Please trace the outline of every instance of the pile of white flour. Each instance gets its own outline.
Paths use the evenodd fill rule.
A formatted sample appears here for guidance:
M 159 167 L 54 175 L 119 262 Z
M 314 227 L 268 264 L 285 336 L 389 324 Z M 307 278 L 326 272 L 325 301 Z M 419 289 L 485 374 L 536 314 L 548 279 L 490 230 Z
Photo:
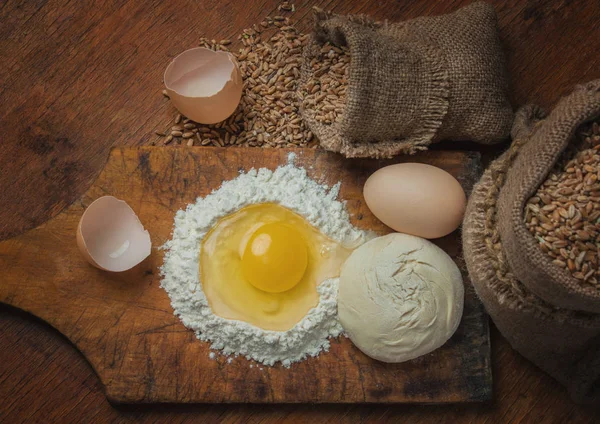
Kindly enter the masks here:
M 279 361 L 286 367 L 309 356 L 316 356 L 323 350 L 329 350 L 329 337 L 336 337 L 343 331 L 337 319 L 337 278 L 322 282 L 318 287 L 320 299 L 319 304 L 308 312 L 306 316 L 290 330 L 283 332 L 265 330 L 241 321 L 224 319 L 213 314 L 202 289 L 199 273 L 199 251 L 202 239 L 218 219 L 247 205 L 270 202 L 277 203 L 300 214 L 323 233 L 340 243 L 357 245 L 365 241 L 365 233 L 351 225 L 344 204 L 336 199 L 339 192 L 340 182 L 330 188 L 309 178 L 305 169 L 294 166 L 294 155 L 290 154 L 288 164 L 273 171 L 264 168 L 243 173 L 233 180 L 224 182 L 220 188 L 176 213 L 172 239 L 163 246 L 166 251 L 161 273 L 162 277 L 161 285 L 168 293 L 174 311 L 186 327 L 193 329 L 200 340 L 211 342 L 211 348 L 219 350 L 226 355 L 242 355 L 267 365 L 273 365 Z

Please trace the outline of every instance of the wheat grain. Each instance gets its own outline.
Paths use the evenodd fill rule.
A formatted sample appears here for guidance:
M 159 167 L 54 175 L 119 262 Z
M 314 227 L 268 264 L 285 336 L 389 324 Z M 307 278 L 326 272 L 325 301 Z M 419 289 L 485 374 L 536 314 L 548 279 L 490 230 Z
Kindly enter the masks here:
M 299 33 L 290 19 L 282 16 L 276 16 L 244 30 L 238 39 L 243 45 L 238 52 L 231 52 L 237 59 L 244 82 L 244 88 L 240 104 L 234 113 L 225 121 L 212 125 L 202 125 L 180 116 L 175 125 L 168 133 L 179 140 L 192 129 L 203 135 L 200 145 L 232 146 L 287 147 L 313 147 L 317 145 L 317 141 L 306 127 L 299 114 L 300 100 L 297 93 L 300 70 L 302 63 L 302 49 L 308 36 Z M 229 51 L 230 40 L 215 41 L 204 38 L 199 41 L 201 46 L 215 50 Z M 183 121 L 183 126 L 179 125 L 179 121 Z
M 567 152 L 537 191 L 528 201 L 525 210 L 525 223 L 531 234 L 537 238 L 541 249 L 554 259 L 553 263 L 567 270 L 577 279 L 583 283 L 590 284 L 600 289 L 600 188 L 596 183 L 600 175 L 600 126 L 596 122 L 583 126 L 578 132 L 575 147 Z
M 327 125 L 341 122 L 346 101 L 346 95 L 348 84 L 348 76 L 350 60 L 350 56 L 346 47 L 337 47 L 325 42 L 318 55 L 311 60 L 310 67 L 312 72 L 310 77 L 301 90 L 301 97 L 303 97 L 303 107 L 311 112 L 317 122 Z

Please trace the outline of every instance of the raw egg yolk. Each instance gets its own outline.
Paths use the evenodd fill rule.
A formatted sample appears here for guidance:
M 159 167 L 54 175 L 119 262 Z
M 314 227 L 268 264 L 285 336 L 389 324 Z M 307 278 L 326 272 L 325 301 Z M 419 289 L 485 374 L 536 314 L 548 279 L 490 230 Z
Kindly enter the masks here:
M 313 308 L 319 304 L 318 285 L 328 279 L 338 277 L 342 265 L 351 253 L 353 248 L 332 240 L 312 225 L 302 216 L 278 204 L 270 203 L 260 203 L 246 206 L 218 220 L 203 239 L 199 257 L 199 270 L 202 289 L 214 314 L 226 319 L 242 321 L 266 330 L 275 331 L 286 331 L 292 328 Z
M 246 280 L 255 287 L 269 293 L 280 293 L 290 290 L 301 281 L 306 271 L 308 262 L 308 252 L 307 245 L 301 234 L 292 227 L 280 222 L 264 224 L 253 233 L 243 253 L 241 261 L 242 272 Z

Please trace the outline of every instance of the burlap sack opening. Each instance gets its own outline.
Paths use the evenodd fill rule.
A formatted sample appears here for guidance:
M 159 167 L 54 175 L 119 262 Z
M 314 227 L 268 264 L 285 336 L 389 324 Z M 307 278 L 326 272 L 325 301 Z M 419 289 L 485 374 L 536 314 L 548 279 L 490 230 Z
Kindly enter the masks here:
M 522 151 L 544 124 L 539 121 L 545 114 L 537 107 L 524 107 L 518 113 L 515 120 L 515 140 L 509 151 L 491 164 L 471 193 L 463 225 L 463 249 L 468 271 L 476 291 L 499 330 L 515 349 L 565 386 L 574 400 L 581 403 L 594 403 L 600 401 L 600 314 L 560 308 L 544 300 L 531 291 L 514 274 L 505 254 L 505 242 L 499 230 L 498 198 L 506 185 L 507 173 L 511 173 L 511 166 L 519 157 Z
M 498 201 L 498 224 L 507 260 L 514 275 L 531 291 L 544 300 L 558 307 L 591 312 L 600 313 L 600 289 L 591 285 L 582 284 L 567 271 L 552 263 L 551 258 L 539 248 L 538 242 L 527 230 L 523 217 L 525 203 L 538 189 L 570 143 L 574 142 L 576 130 L 585 122 L 596 119 L 600 116 L 600 79 L 577 88 L 572 94 L 561 100 L 548 117 L 541 122 L 538 129 L 528 137 L 529 141 L 525 144 L 507 173 L 506 180 Z M 513 128 L 514 139 L 522 138 L 528 130 L 529 122 L 525 119 L 517 119 Z
M 301 87 L 310 77 L 310 60 L 317 55 L 322 44 L 327 41 L 337 46 L 348 46 L 350 54 L 349 79 L 345 110 L 340 124 L 324 125 L 315 120 L 313 110 L 302 108 L 301 113 L 310 128 L 327 150 L 339 152 L 348 157 L 388 157 L 401 153 L 414 153 L 441 139 L 470 140 L 486 144 L 496 143 L 508 137 L 513 117 L 512 109 L 507 98 L 507 79 L 503 55 L 497 32 L 497 19 L 493 7 L 484 3 L 474 3 L 451 14 L 432 17 L 424 17 L 398 23 L 377 23 L 365 17 L 332 15 L 321 12 L 315 14 L 315 32 L 304 51 L 305 58 L 301 78 Z

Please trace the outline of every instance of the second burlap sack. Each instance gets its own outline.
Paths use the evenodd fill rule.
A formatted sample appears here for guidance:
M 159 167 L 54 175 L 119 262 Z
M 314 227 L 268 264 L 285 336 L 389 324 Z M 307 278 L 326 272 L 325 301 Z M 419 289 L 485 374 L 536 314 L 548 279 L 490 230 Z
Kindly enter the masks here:
M 512 132 L 515 139 L 529 139 L 520 151 L 506 176 L 506 181 L 498 200 L 498 229 L 502 239 L 507 260 L 514 275 L 530 290 L 545 301 L 558 307 L 596 313 L 600 313 L 600 288 L 589 284 L 583 284 L 568 271 L 554 264 L 551 257 L 541 250 L 538 242 L 526 227 L 524 219 L 524 205 L 545 180 L 563 153 L 575 139 L 575 133 L 582 124 L 600 118 L 600 79 L 580 86 L 570 95 L 561 100 L 548 117 L 541 121 L 535 131 L 530 131 L 536 120 L 522 119 L 522 113 L 515 121 Z
M 582 284 L 560 267 L 554 264 L 530 233 L 524 229 L 524 209 L 526 202 L 543 182 L 570 143 L 574 142 L 576 131 L 583 123 L 600 118 L 600 80 L 579 87 L 560 102 L 547 117 L 538 107 L 525 106 L 517 113 L 512 133 L 514 141 L 509 151 L 491 164 L 474 188 L 470 197 L 463 225 L 463 250 L 470 277 L 478 294 L 497 327 L 515 349 L 566 386 L 575 401 L 589 403 L 600 402 L 600 293 L 600 288 Z
M 301 77 L 304 83 L 311 77 L 310 61 L 317 56 L 324 42 L 349 48 L 350 59 L 347 95 L 341 123 L 327 125 L 317 121 L 313 110 L 306 108 L 302 110 L 303 117 L 324 148 L 341 153 L 347 157 L 388 157 L 402 153 L 414 153 L 441 139 L 469 140 L 485 144 L 496 143 L 508 137 L 513 117 L 513 113 L 507 97 L 507 75 L 502 51 L 497 31 L 497 19 L 493 7 L 484 3 L 474 3 L 451 14 L 432 17 L 423 17 L 398 23 L 377 23 L 365 17 L 332 15 L 322 12 L 316 12 L 315 32 L 305 48 L 305 59 Z

